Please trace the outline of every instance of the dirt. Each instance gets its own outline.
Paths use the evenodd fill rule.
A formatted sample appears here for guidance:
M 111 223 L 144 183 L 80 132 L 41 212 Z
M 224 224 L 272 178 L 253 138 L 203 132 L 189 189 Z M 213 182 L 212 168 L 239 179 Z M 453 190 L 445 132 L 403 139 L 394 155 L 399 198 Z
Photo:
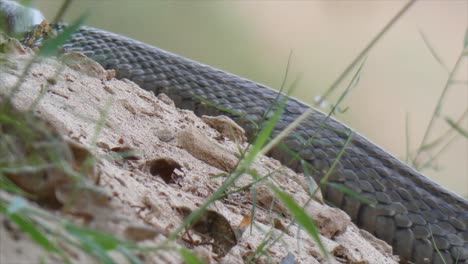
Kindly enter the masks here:
M 64 138 L 64 143 L 96 158 L 93 170 L 87 173 L 86 188 L 80 190 L 80 200 L 73 206 L 65 208 L 49 208 L 38 202 L 31 201 L 33 206 L 49 211 L 58 217 L 149 246 L 161 245 L 170 233 L 179 227 L 187 213 L 201 205 L 217 190 L 236 165 L 241 154 L 248 146 L 244 139 L 243 130 L 224 117 L 205 117 L 203 121 L 191 111 L 178 109 L 168 97 L 145 91 L 129 80 L 116 80 L 112 71 L 106 71 L 98 64 L 80 54 L 72 54 L 60 59 L 54 58 L 42 59 L 33 65 L 13 99 L 13 105 L 20 110 L 28 110 L 38 97 L 42 96 L 34 108 L 35 115 L 46 122 Z M 259 155 L 251 168 L 258 175 L 271 175 L 263 181 L 253 184 L 254 178 L 250 175 L 241 175 L 234 184 L 239 190 L 210 205 L 209 209 L 191 230 L 184 232 L 165 250 L 154 250 L 140 259 L 145 263 L 184 263 L 176 248 L 185 246 L 207 263 L 245 263 L 265 238 L 270 241 L 281 235 L 280 239 L 255 260 L 256 263 L 368 263 L 396 263 L 397 258 L 391 254 L 391 248 L 371 235 L 358 229 L 344 212 L 321 203 L 320 199 L 310 200 L 304 175 L 297 174 L 271 158 Z M 0 260 L 1 264 L 18 263 L 61 262 L 58 257 L 43 250 L 5 216 L 1 214 L 0 237 Z M 21 75 L 26 65 L 32 58 L 33 52 L 12 41 L 3 40 L 7 47 L 0 55 L 0 98 L 4 99 Z M 296 223 L 287 209 L 276 197 L 269 185 L 274 185 L 291 195 L 298 204 L 305 205 L 305 210 L 314 220 L 320 232 L 320 238 L 329 254 L 329 261 L 324 257 L 314 240 Z M 93 263 L 93 259 L 72 247 L 61 244 L 74 263 Z M 71 192 L 66 185 L 56 185 L 53 192 L 59 202 L 68 201 Z M 112 255 L 118 263 L 126 263 L 124 257 L 116 253 Z M 0 197 L 8 200 L 13 196 L 1 190 Z M 255 215 L 250 218 L 255 203 Z

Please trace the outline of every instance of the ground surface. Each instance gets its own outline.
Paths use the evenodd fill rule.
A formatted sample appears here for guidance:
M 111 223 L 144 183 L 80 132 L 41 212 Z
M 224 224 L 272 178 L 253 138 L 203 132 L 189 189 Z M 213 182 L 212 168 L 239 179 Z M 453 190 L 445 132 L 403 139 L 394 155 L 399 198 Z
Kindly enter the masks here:
M 214 193 L 237 163 L 240 149 L 247 147 L 246 143 L 229 139 L 229 133 L 216 130 L 207 124 L 225 124 L 226 119 L 200 119 L 190 111 L 177 109 L 169 98 L 142 90 L 135 84 L 126 80 L 116 80 L 96 63 L 75 54 L 67 57 L 68 67 L 54 59 L 45 59 L 33 66 L 13 100 L 15 108 L 26 110 L 42 92 L 42 97 L 34 111 L 40 119 L 45 120 L 64 137 L 72 148 L 89 151 L 97 160 L 94 170 L 88 174 L 87 182 L 99 189 L 98 195 L 91 191 L 90 198 L 82 192 L 80 203 L 67 209 L 47 209 L 56 216 L 147 245 L 158 245 L 182 223 L 186 208 L 195 209 Z M 182 259 L 175 249 L 182 243 L 207 263 L 244 263 L 264 240 L 273 240 L 281 234 L 281 239 L 256 259 L 256 263 L 290 263 L 291 257 L 298 263 L 324 263 L 325 259 L 316 244 L 303 229 L 299 228 L 283 205 L 277 201 L 267 184 L 274 184 L 292 195 L 297 203 L 304 205 L 309 199 L 308 188 L 303 176 L 281 166 L 279 162 L 260 155 L 252 167 L 261 176 L 272 174 L 269 178 L 210 205 L 212 216 L 224 225 L 217 232 L 226 232 L 222 237 L 227 236 L 237 230 L 246 230 L 236 237 L 232 248 L 226 252 L 219 251 L 219 244 L 210 242 L 217 239 L 215 233 L 207 239 L 208 243 L 198 243 L 203 237 L 192 233 L 193 241 L 187 241 L 187 234 L 183 234 L 165 250 L 151 251 L 142 260 L 146 263 L 181 263 Z M 315 220 L 320 230 L 322 241 L 330 255 L 330 263 L 396 263 L 387 245 L 358 229 L 345 213 L 312 200 L 305 209 Z M 0 214 L 0 263 L 38 263 L 43 259 L 60 262 L 55 256 L 48 255 L 6 217 Z M 5 53 L 0 53 L 0 97 L 4 99 L 10 88 L 15 85 L 32 53 L 10 42 Z M 88 256 L 63 245 L 78 264 L 94 262 Z M 239 224 L 247 216 L 251 215 L 254 198 L 257 203 L 252 225 Z M 242 175 L 236 183 L 237 187 L 246 186 L 254 180 L 250 175 Z M 57 188 L 53 190 L 59 201 L 68 194 Z M 122 257 L 115 254 L 116 262 L 126 263 Z M 12 195 L 1 192 L 0 198 L 7 199 Z M 100 194 L 106 202 L 97 202 Z

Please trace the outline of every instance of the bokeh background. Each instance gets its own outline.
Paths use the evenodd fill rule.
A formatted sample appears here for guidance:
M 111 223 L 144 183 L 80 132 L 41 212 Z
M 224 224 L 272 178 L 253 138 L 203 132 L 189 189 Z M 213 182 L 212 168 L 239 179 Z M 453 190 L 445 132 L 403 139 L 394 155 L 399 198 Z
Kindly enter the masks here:
M 65 15 L 67 21 L 73 20 L 87 10 L 91 12 L 86 24 L 119 33 L 201 62 L 279 89 L 283 79 L 289 54 L 293 54 L 290 62 L 289 83 L 300 75 L 300 83 L 292 95 L 310 104 L 326 90 L 352 60 L 407 1 L 398 1 L 226 1 L 93 0 L 76 0 Z M 403 160 L 417 149 L 448 77 L 447 68 L 451 69 L 463 49 L 464 37 L 468 24 L 468 0 L 436 1 L 418 1 L 397 23 L 369 54 L 362 70 L 359 83 L 340 105 L 348 111 L 336 117 Z M 464 196 L 468 196 L 468 140 L 459 135 L 453 142 L 432 164 L 435 168 L 427 168 L 422 172 L 440 184 Z M 468 61 L 466 57 L 455 79 L 465 81 L 452 84 L 443 105 L 440 117 L 458 119 L 468 108 Z M 36 0 L 35 5 L 51 20 L 61 4 L 59 0 Z M 439 119 L 429 138 L 434 140 L 448 128 L 447 124 Z M 440 57 L 445 67 L 434 58 L 423 40 L 422 32 Z M 330 98 L 329 103 L 333 103 L 343 89 Z M 466 116 L 461 125 L 468 130 L 468 120 Z M 421 159 L 428 159 L 431 154 L 425 152 Z M 348 80 L 343 83 L 342 88 L 346 87 Z

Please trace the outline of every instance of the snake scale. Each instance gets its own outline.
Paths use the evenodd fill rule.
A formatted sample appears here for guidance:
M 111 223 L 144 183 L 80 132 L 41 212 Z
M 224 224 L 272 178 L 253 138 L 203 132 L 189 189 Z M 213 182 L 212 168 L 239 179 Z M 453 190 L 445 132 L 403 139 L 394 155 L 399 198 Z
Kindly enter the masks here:
M 322 192 L 328 201 L 345 211 L 357 225 L 389 243 L 403 262 L 410 261 L 416 263 L 468 263 L 468 200 L 445 189 L 410 167 L 357 133 L 352 131 L 352 139 L 346 147 L 343 155 L 330 175 L 329 182 L 344 185 L 376 204 L 371 206 L 351 196 L 347 195 L 330 185 L 322 185 Z M 63 46 L 64 50 L 81 52 L 94 59 L 107 69 L 115 69 L 118 78 L 127 78 L 140 85 L 143 89 L 168 95 L 178 107 L 193 110 L 197 115 L 206 114 L 211 115 L 224 114 L 229 116 L 244 128 L 251 140 L 256 131 L 256 127 L 251 121 L 261 124 L 265 113 L 276 101 L 279 93 L 268 87 L 209 66 L 182 57 L 163 50 L 123 36 L 102 30 L 83 26 Z M 323 177 L 337 157 L 352 130 L 343 124 L 316 110 L 289 135 L 281 142 L 286 147 L 277 147 L 268 154 L 300 173 L 303 169 L 303 164 L 291 153 L 296 153 L 305 161 L 311 165 L 311 174 L 317 182 Z M 280 95 L 285 101 L 284 109 L 272 134 L 276 135 L 310 107 L 291 97 Z M 233 112 L 224 112 L 222 108 L 233 110 Z

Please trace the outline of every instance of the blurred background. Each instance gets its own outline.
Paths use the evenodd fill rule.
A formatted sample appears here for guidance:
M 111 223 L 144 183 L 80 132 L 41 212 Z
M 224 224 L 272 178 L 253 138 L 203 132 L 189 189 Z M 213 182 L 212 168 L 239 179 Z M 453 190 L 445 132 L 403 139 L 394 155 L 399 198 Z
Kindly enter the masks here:
M 277 89 L 282 83 L 289 56 L 292 51 L 288 83 L 300 76 L 299 86 L 293 91 L 293 96 L 310 104 L 327 89 L 352 60 L 398 11 L 407 1 L 183 1 L 128 0 L 81 0 L 73 2 L 65 17 L 69 22 L 87 10 L 91 12 L 86 24 L 122 34 L 189 58 L 256 81 Z M 412 157 L 420 145 L 430 119 L 448 78 L 448 73 L 453 67 L 463 48 L 464 37 L 468 24 L 468 0 L 438 1 L 418 1 L 395 25 L 369 54 L 362 70 L 359 83 L 341 104 L 341 108 L 349 108 L 346 112 L 337 115 L 338 119 L 403 160 L 407 159 L 409 153 Z M 431 162 L 431 167 L 423 169 L 423 173 L 435 181 L 461 195 L 468 197 L 468 140 L 460 135 Z M 430 133 L 428 142 L 435 140 L 449 128 L 444 118 L 458 119 L 468 110 L 468 61 L 465 57 L 456 76 L 457 81 L 451 85 L 442 106 L 439 117 Z M 34 4 L 51 20 L 63 1 L 51 0 L 38 0 Z M 349 82 L 349 77 L 327 102 L 334 103 Z M 420 155 L 418 161 L 423 163 L 439 151 L 440 147 Z M 438 55 L 443 64 L 434 58 L 424 40 L 423 34 Z M 468 116 L 461 121 L 462 128 L 468 131 Z M 321 111 L 328 111 L 330 106 L 326 104 Z M 447 142 L 453 135 L 444 136 Z

